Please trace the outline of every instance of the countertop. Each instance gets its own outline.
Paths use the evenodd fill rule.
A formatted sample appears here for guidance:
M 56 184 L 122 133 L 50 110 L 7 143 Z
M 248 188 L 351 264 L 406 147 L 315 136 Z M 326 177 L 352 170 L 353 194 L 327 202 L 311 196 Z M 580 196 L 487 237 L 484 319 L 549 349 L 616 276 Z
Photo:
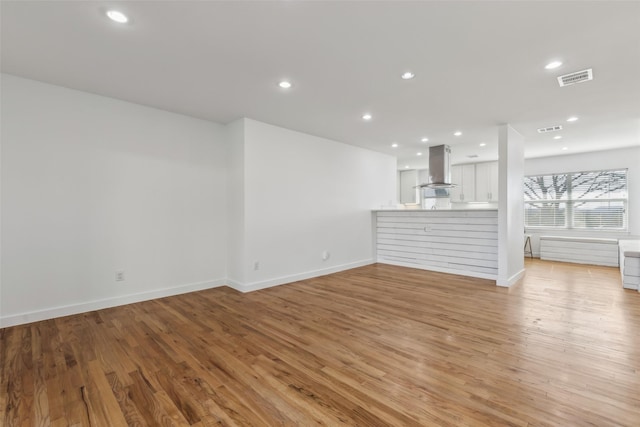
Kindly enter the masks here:
M 492 209 L 487 208 L 467 209 L 452 209 L 375 209 L 371 212 L 433 212 L 431 213 L 438 212 L 448 212 L 452 211 L 459 212 L 488 212 L 495 211 L 499 210 L 494 208 Z

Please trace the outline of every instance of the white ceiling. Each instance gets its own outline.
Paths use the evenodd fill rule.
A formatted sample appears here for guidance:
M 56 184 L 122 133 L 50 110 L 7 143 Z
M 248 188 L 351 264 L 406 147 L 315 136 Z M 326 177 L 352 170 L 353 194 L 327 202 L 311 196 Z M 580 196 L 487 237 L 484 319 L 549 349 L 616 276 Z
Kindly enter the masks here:
M 428 145 L 451 144 L 453 163 L 497 159 L 497 124 L 509 123 L 526 138 L 526 158 L 640 145 L 640 1 L 616 2 L 608 0 L 596 2 L 517 1 L 513 2 L 449 2 L 351 1 L 336 2 L 266 1 L 199 2 L 1 1 L 2 71 L 25 77 L 223 123 L 245 117 L 399 156 L 399 166 L 426 167 Z M 560 88 L 555 77 L 587 68 L 594 68 L 594 81 Z M 129 24 L 119 25 L 103 16 L 109 7 L 123 11 L 132 19 Z M 562 123 L 561 141 L 552 139 L 553 134 L 537 134 L 536 128 Z M 276 85 L 284 77 L 295 85 L 285 92 Z M 564 64 L 551 72 L 543 67 L 556 58 Z M 417 76 L 406 82 L 399 77 L 407 69 Z M 375 116 L 367 123 L 360 116 L 367 111 Z M 565 121 L 573 114 L 581 119 L 573 124 Z M 463 136 L 453 137 L 453 131 L 462 130 Z M 424 135 L 430 142 L 419 142 Z M 477 160 L 466 157 L 477 153 Z

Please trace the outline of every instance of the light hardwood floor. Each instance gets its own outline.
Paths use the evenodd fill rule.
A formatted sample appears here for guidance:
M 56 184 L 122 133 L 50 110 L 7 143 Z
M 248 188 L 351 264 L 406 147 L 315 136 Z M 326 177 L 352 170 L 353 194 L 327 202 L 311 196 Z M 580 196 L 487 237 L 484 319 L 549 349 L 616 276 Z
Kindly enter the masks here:
M 528 260 L 525 280 L 511 289 L 497 288 L 489 281 L 378 264 L 243 295 L 225 287 L 0 330 L 0 424 L 5 426 L 132 425 L 247 425 L 474 426 L 640 426 L 640 293 L 622 289 L 618 269 Z

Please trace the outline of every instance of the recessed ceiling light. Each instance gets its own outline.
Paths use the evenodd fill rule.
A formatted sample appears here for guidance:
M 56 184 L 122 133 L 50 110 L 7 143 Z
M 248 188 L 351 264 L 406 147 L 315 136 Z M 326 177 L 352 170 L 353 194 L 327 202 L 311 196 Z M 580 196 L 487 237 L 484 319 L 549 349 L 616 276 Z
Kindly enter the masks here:
M 421 139 L 421 142 L 428 142 L 429 140 L 428 138 L 424 137 Z
M 556 140 L 562 139 L 562 136 L 561 135 L 557 135 L 552 138 Z
M 462 132 L 460 131 L 456 131 L 455 133 L 454 131 L 454 136 L 461 136 L 462 134 Z
M 413 79 L 415 76 L 415 74 L 409 71 L 405 72 L 401 75 L 401 77 L 402 79 L 407 80 Z
M 280 81 L 278 84 L 279 87 L 284 89 L 288 89 L 292 87 L 292 85 L 289 81 L 283 80 L 284 81 Z
M 480 143 L 479 146 L 481 147 L 485 147 L 486 145 L 486 143 Z
M 549 63 L 545 66 L 545 69 L 549 70 L 557 68 L 561 66 L 562 64 L 562 62 L 558 61 L 554 61 Z
M 405 169 L 407 169 L 411 167 L 409 165 L 405 165 Z
M 568 147 L 562 147 L 562 150 L 566 150 L 564 151 L 568 150 Z
M 372 119 L 372 115 L 368 113 L 366 113 L 362 115 L 362 119 L 368 121 Z
M 126 23 L 128 22 L 128 18 L 126 15 L 119 11 L 114 10 L 110 10 L 106 12 L 106 15 L 112 20 L 118 23 Z
M 418 152 L 417 155 L 418 156 L 422 156 L 423 153 L 422 152 Z
M 396 143 L 392 143 L 391 146 L 393 148 L 397 148 L 398 146 L 398 144 Z
M 570 117 L 567 120 L 567 122 L 574 122 L 578 120 L 578 117 L 574 116 Z

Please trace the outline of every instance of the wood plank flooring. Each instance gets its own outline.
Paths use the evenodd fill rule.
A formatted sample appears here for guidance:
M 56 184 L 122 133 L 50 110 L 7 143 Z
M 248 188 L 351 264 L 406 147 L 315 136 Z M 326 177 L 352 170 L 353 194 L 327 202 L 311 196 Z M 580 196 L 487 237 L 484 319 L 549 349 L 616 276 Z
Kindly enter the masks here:
M 489 281 L 379 264 L 243 295 L 225 287 L 0 330 L 0 425 L 8 426 L 234 425 L 239 426 L 311 425 L 414 426 L 640 426 L 640 293 L 622 289 L 618 269 L 527 260 L 527 275 L 522 283 L 510 289 L 497 288 Z

